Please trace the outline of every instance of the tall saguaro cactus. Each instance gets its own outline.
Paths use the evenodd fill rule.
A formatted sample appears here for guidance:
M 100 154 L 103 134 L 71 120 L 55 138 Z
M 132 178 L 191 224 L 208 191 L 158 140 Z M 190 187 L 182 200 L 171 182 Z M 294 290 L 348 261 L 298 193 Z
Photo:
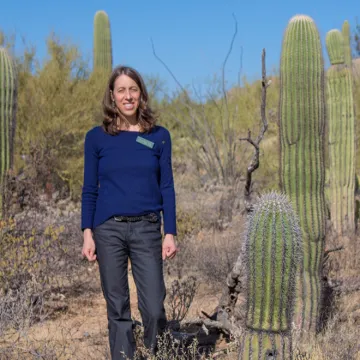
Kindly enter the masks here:
M 342 33 L 344 41 L 343 45 L 343 49 L 345 58 L 344 60 L 346 65 L 350 67 L 351 69 L 352 63 L 351 45 L 350 28 L 349 21 L 345 20 L 342 27 Z
M 249 219 L 245 243 L 244 261 L 246 265 L 246 275 L 247 281 L 246 290 L 246 326 L 247 332 L 243 339 L 240 360 L 257 359 L 265 359 L 267 355 L 277 359 L 292 359 L 291 328 L 295 297 L 296 273 L 302 258 L 302 245 L 301 232 L 298 218 L 285 195 L 272 192 L 261 197 Z
M 102 69 L 106 71 L 111 72 L 112 68 L 112 43 L 110 25 L 109 19 L 107 13 L 104 11 L 97 11 L 94 17 L 94 29 L 93 58 L 93 62 L 94 70 L 98 69 Z
M 16 81 L 16 74 L 14 62 L 5 48 L 0 48 L 0 181 L 1 189 L 4 189 L 7 171 L 13 166 L 14 150 L 15 121 L 16 105 L 16 96 L 17 92 Z M 0 218 L 2 217 L 3 211 L 3 193 L 1 193 L 0 200 Z
M 345 65 L 346 51 L 344 54 L 344 39 L 342 33 L 338 30 L 332 30 L 327 33 L 326 40 L 327 51 L 332 65 L 327 72 L 327 86 L 328 94 L 327 98 L 329 123 L 329 152 L 330 164 L 329 168 L 330 180 L 330 214 L 333 227 L 337 234 L 355 233 L 355 120 L 351 66 Z
M 322 295 L 321 273 L 322 269 L 325 234 L 325 205 L 324 188 L 325 174 L 324 153 L 325 97 L 324 89 L 325 83 L 321 41 L 317 28 L 312 18 L 304 15 L 297 15 L 290 19 L 283 38 L 280 69 L 280 136 L 281 156 L 280 173 L 282 189 L 290 198 L 299 217 L 303 235 L 304 257 L 302 272 L 298 282 L 298 297 L 295 313 L 295 321 L 302 330 L 313 331 L 317 328 Z

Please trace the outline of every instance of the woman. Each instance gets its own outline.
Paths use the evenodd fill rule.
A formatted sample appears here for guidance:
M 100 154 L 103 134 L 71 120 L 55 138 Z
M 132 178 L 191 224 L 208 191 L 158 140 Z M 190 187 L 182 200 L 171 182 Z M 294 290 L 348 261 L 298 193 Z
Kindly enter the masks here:
M 130 308 L 127 267 L 130 258 L 138 296 L 139 308 L 144 326 L 144 343 L 154 354 L 156 350 L 156 337 L 164 330 L 166 319 L 164 307 L 165 291 L 162 262 L 167 258 L 173 258 L 177 251 L 174 238 L 176 234 L 176 214 L 174 186 L 171 157 L 171 138 L 169 132 L 163 127 L 155 125 L 155 118 L 148 102 L 148 95 L 143 79 L 137 71 L 129 67 L 119 66 L 112 72 L 103 98 L 104 124 L 93 128 L 85 135 L 84 156 L 84 181 L 82 195 L 82 227 L 84 238 L 82 253 L 89 261 L 98 260 L 102 288 L 107 307 L 110 349 L 113 360 L 133 357 L 135 346 Z M 164 241 L 161 232 L 161 213 L 163 213 Z

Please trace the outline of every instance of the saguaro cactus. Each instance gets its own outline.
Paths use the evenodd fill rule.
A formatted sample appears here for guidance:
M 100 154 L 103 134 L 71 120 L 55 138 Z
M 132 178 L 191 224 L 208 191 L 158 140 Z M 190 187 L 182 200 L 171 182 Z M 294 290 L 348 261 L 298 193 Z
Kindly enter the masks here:
M 14 148 L 15 123 L 16 103 L 16 74 L 14 62 L 5 48 L 0 48 L 0 183 L 1 189 L 4 189 L 6 174 L 9 169 L 13 166 Z M 1 193 L 0 200 L 0 218 L 2 217 L 3 209 L 3 193 Z
M 345 64 L 351 68 L 352 64 L 351 44 L 350 31 L 350 26 L 348 21 L 346 20 L 345 20 L 342 27 L 342 33 L 344 41 L 343 49 L 345 58 Z
M 346 51 L 344 55 L 344 41 L 342 33 L 338 30 L 332 30 L 327 33 L 326 40 L 327 51 L 332 65 L 327 72 L 327 86 L 328 94 L 327 99 L 329 123 L 329 153 L 330 163 L 329 167 L 330 179 L 330 214 L 332 223 L 335 231 L 340 235 L 347 233 L 354 233 L 355 229 L 355 119 L 351 67 L 345 64 Z
M 303 330 L 312 331 L 317 328 L 322 292 L 321 276 L 325 233 L 325 208 L 324 185 L 325 177 L 324 154 L 325 96 L 324 89 L 325 83 L 321 41 L 316 25 L 310 17 L 303 15 L 297 15 L 290 19 L 283 38 L 280 69 L 280 140 L 281 156 L 280 173 L 282 189 L 290 198 L 299 217 L 303 235 L 304 257 L 302 273 L 298 280 L 298 296 L 295 313 L 296 324 Z
M 295 297 L 296 273 L 302 258 L 302 245 L 301 232 L 298 218 L 285 195 L 272 192 L 261 197 L 249 219 L 245 247 L 244 259 L 246 266 L 247 289 L 246 294 L 246 326 L 247 332 L 242 341 L 241 359 L 265 359 L 266 355 L 279 359 L 292 359 L 291 327 Z
M 94 35 L 93 62 L 94 70 L 98 69 L 102 69 L 106 71 L 111 72 L 112 68 L 112 44 L 111 35 L 110 24 L 108 16 L 105 11 L 97 11 L 94 17 Z

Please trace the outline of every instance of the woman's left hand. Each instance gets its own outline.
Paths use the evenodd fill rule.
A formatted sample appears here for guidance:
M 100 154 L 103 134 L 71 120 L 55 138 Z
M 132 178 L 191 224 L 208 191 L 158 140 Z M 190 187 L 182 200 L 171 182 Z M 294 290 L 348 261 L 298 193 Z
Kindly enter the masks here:
M 171 259 L 175 257 L 176 253 L 178 250 L 175 243 L 174 236 L 175 235 L 170 234 L 166 234 L 162 245 L 162 257 L 164 261 L 167 258 Z

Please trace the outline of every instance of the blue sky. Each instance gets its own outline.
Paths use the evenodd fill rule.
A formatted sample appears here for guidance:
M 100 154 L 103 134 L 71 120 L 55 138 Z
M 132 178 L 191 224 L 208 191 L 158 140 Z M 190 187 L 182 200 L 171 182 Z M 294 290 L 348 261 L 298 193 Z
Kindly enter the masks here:
M 93 17 L 97 10 L 105 10 L 110 17 L 113 45 L 114 64 L 129 64 L 144 74 L 157 75 L 164 80 L 170 90 L 175 89 L 176 85 L 166 70 L 153 56 L 150 38 L 154 41 L 157 53 L 171 69 L 182 84 L 205 84 L 216 74 L 221 75 L 221 67 L 229 47 L 234 28 L 233 12 L 238 21 L 238 34 L 226 68 L 226 79 L 231 83 L 236 83 L 240 64 L 241 46 L 243 50 L 242 63 L 242 73 L 251 81 L 260 77 L 262 48 L 267 48 L 267 70 L 278 69 L 283 32 L 289 20 L 293 15 L 301 13 L 311 16 L 316 22 L 324 45 L 326 32 L 334 28 L 341 28 L 343 21 L 347 18 L 353 30 L 356 24 L 358 2 L 351 0 L 340 1 L 336 0 L 267 1 L 261 0 L 167 0 L 107 1 L 85 0 L 39 1 L 20 0 L 3 2 L 0 14 L 0 29 L 6 32 L 25 36 L 27 41 L 36 46 L 39 56 L 45 56 L 45 40 L 53 30 L 62 40 L 69 40 L 79 46 L 83 54 L 92 61 Z M 326 52 L 324 51 L 325 60 L 328 64 Z

